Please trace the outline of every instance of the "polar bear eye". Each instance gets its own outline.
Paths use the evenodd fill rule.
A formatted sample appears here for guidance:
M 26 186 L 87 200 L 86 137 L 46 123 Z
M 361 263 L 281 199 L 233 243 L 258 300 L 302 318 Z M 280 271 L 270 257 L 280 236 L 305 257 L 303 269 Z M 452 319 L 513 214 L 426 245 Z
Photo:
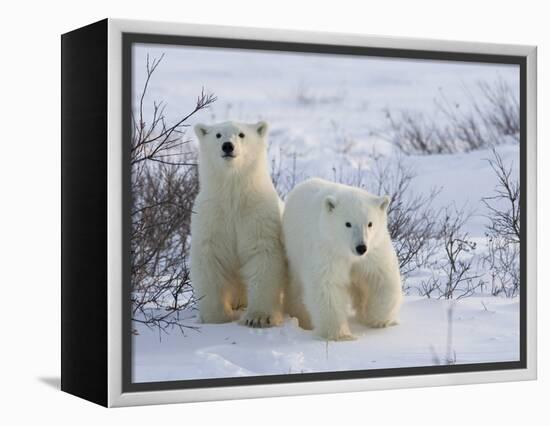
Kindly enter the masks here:
M 372 222 L 369 222 L 368 224 L 368 228 L 372 228 L 373 225 Z
M 222 133 L 217 133 L 216 136 L 216 138 L 220 139 L 222 135 L 220 134 Z
M 351 228 L 351 223 L 350 222 L 346 222 L 345 225 L 346 227 Z
M 237 135 L 241 138 L 244 138 L 245 136 L 245 134 L 241 132 L 242 133 L 240 133 Z

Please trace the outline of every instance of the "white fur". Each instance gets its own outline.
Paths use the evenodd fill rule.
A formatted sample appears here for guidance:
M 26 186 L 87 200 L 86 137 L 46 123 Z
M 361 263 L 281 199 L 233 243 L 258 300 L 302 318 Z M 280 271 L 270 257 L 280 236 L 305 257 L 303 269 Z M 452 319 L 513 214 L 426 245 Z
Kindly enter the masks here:
M 397 259 L 387 228 L 387 209 L 389 198 L 372 195 L 363 190 L 318 179 L 311 179 L 296 186 L 288 196 L 283 217 L 283 235 L 289 267 L 290 280 L 285 299 L 286 309 L 291 316 L 297 317 L 301 326 L 315 331 L 320 337 L 331 340 L 348 340 L 354 338 L 348 326 L 349 304 L 353 305 L 359 320 L 368 326 L 379 327 L 396 324 L 401 300 L 401 281 Z M 367 245 L 367 252 L 361 256 L 357 252 L 356 247 L 362 244 Z M 352 227 L 346 226 L 347 221 Z
M 239 317 L 239 310 L 248 306 L 242 322 L 253 327 L 263 327 L 279 324 L 282 319 L 281 295 L 286 275 L 286 264 L 281 239 L 281 202 L 272 183 L 268 170 L 266 133 L 267 123 L 247 124 L 227 122 L 208 126 L 200 124 L 194 127 L 199 140 L 199 174 L 200 190 L 195 202 L 191 226 L 191 278 L 199 304 L 200 315 L 203 322 L 216 323 L 231 321 Z M 225 142 L 233 142 L 235 158 L 224 158 L 221 146 Z

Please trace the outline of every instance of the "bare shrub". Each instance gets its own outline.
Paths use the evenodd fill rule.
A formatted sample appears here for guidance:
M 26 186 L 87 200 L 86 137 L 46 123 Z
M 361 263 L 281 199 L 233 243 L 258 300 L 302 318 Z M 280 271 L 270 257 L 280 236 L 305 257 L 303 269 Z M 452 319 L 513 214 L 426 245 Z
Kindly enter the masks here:
M 188 119 L 200 110 L 206 108 L 216 100 L 215 96 L 201 92 L 196 101 L 194 109 L 173 123 L 168 123 L 165 117 L 165 103 L 153 101 L 151 118 L 145 118 L 145 103 L 151 78 L 163 58 L 151 60 L 147 57 L 146 79 L 139 98 L 139 103 L 132 116 L 133 127 L 130 153 L 131 173 L 131 248 L 132 320 L 163 331 L 173 328 L 185 329 L 180 320 L 180 312 L 194 306 L 195 302 L 189 278 L 189 271 L 186 261 L 189 248 L 189 231 L 192 206 L 198 190 L 198 174 L 196 164 L 196 153 L 189 145 L 190 140 L 185 138 Z
M 476 109 L 484 120 L 486 125 L 495 129 L 499 135 L 503 135 L 510 136 L 519 140 L 520 126 L 520 117 L 519 113 L 520 109 L 519 101 L 512 89 L 501 77 L 492 85 L 484 81 L 479 82 L 478 87 L 486 104 L 485 108 L 476 104 Z
M 498 153 L 493 149 L 493 158 L 488 160 L 497 178 L 497 184 L 494 191 L 495 195 L 486 197 L 482 200 L 488 211 L 489 224 L 486 229 L 488 251 L 482 262 L 484 266 L 488 266 L 491 279 L 491 294 L 496 295 L 503 294 L 507 297 L 514 297 L 519 293 L 520 279 L 519 251 L 520 247 L 520 188 L 518 180 L 512 177 L 513 164 L 507 167 Z
M 440 225 L 440 241 L 444 254 L 444 258 L 439 260 L 434 268 L 434 272 L 431 278 L 422 282 L 419 290 L 421 294 L 430 297 L 434 294 L 439 298 L 450 299 L 458 299 L 472 295 L 475 291 L 483 285 L 480 275 L 474 273 L 475 259 L 472 253 L 476 248 L 476 243 L 470 239 L 468 232 L 464 231 L 464 227 L 470 216 L 463 211 L 452 207 L 446 207 Z
M 519 142 L 519 102 L 516 94 L 505 80 L 499 78 L 496 82 L 492 83 L 481 81 L 477 84 L 475 93 L 464 87 L 464 91 L 467 100 L 464 105 L 450 99 L 442 92 L 435 102 L 435 112 L 433 116 L 427 117 L 420 113 L 414 113 L 404 110 L 396 113 L 386 110 L 386 116 L 388 123 L 389 139 L 406 154 L 432 154 L 465 152 L 495 146 L 507 140 Z
M 488 217 L 490 221 L 488 228 L 488 232 L 490 236 L 503 238 L 507 242 L 516 244 L 520 242 L 520 188 L 518 179 L 513 179 L 512 175 L 513 165 L 507 167 L 504 163 L 501 156 L 493 148 L 492 152 L 493 158 L 487 160 L 494 172 L 497 178 L 497 184 L 494 195 L 489 197 L 485 197 L 482 201 L 489 211 Z
M 388 121 L 391 133 L 391 141 L 400 148 L 401 151 L 407 154 L 421 153 L 428 154 L 436 154 L 453 152 L 457 149 L 451 139 L 446 137 L 446 133 L 439 128 L 434 122 L 425 118 L 423 114 L 402 110 L 394 114 L 390 110 L 386 109 L 385 114 Z
M 335 91 L 332 93 L 318 94 L 314 93 L 308 85 L 303 81 L 301 81 L 298 86 L 296 92 L 296 100 L 298 104 L 305 107 L 310 107 L 318 105 L 335 104 L 340 103 L 344 100 L 346 96 L 345 92 L 341 90 Z
M 428 278 L 422 280 L 417 288 L 420 295 L 428 298 L 432 298 L 434 296 L 439 298 L 441 294 L 441 281 L 440 277 L 436 274 L 432 272 L 432 275 Z
M 496 142 L 490 129 L 485 128 L 482 116 L 486 111 L 478 111 L 478 105 L 473 97 L 470 97 L 470 105 L 463 106 L 459 103 L 449 100 L 442 92 L 440 98 L 435 101 L 437 109 L 442 113 L 446 120 L 445 133 L 446 146 L 449 147 L 446 153 L 466 152 L 491 146 Z
M 184 140 L 188 119 L 199 111 L 208 107 L 218 99 L 212 94 L 206 94 L 203 89 L 197 98 L 194 109 L 173 123 L 167 123 L 165 112 L 166 105 L 162 102 L 153 101 L 153 111 L 149 121 L 144 117 L 145 102 L 150 81 L 155 71 L 161 62 L 164 55 L 151 61 L 147 54 L 146 72 L 146 79 L 139 100 L 137 111 L 132 113 L 132 124 L 131 165 L 135 166 L 146 161 L 183 166 L 197 166 L 193 163 L 186 160 L 189 152 L 181 148 L 190 142 L 189 138 Z
M 186 263 L 189 247 L 189 232 L 192 204 L 198 190 L 198 182 L 196 168 L 190 167 L 183 171 L 176 166 L 163 164 L 156 167 L 146 167 L 133 183 L 134 198 L 133 203 L 131 244 L 132 260 L 131 269 L 133 289 L 132 298 L 133 321 L 163 328 L 171 325 L 178 326 L 179 312 L 194 305 L 195 301 L 189 279 L 189 271 Z
M 519 244 L 510 243 L 504 239 L 497 237 L 488 237 L 488 251 L 481 261 L 484 266 L 488 266 L 491 285 L 491 294 L 495 296 L 502 294 L 507 297 L 516 297 L 519 293 L 520 285 L 519 250 Z
M 278 157 L 273 157 L 271 161 L 271 175 L 273 184 L 282 200 L 284 200 L 289 192 L 301 181 L 305 178 L 304 174 L 297 169 L 297 161 L 298 155 L 296 150 L 289 154 L 285 153 L 283 149 L 279 149 Z
M 367 187 L 371 192 L 382 195 L 389 195 L 391 200 L 388 210 L 388 227 L 397 255 L 401 272 L 404 279 L 414 270 L 423 266 L 428 266 L 437 248 L 438 228 L 438 221 L 441 211 L 432 206 L 441 189 L 435 188 L 425 194 L 418 194 L 413 191 L 411 186 L 416 176 L 411 167 L 405 165 L 402 158 L 398 158 L 396 162 L 387 163 L 377 160 L 368 180 Z

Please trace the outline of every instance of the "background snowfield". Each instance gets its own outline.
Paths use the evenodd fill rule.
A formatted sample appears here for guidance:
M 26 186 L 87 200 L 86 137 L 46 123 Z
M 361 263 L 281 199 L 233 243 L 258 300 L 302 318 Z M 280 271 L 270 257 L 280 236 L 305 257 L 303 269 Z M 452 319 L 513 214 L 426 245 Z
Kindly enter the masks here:
M 194 123 L 202 122 L 206 124 L 230 120 L 248 122 L 266 120 L 270 125 L 269 137 L 271 158 L 277 160 L 280 154 L 289 156 L 296 154 L 298 172 L 304 176 L 333 177 L 333 168 L 368 166 L 370 157 L 374 154 L 392 155 L 396 153 L 395 146 L 384 136 L 387 123 L 385 110 L 397 111 L 406 110 L 422 113 L 429 117 L 443 119 L 433 103 L 442 95 L 459 106 L 468 108 L 468 93 L 474 91 L 478 81 L 494 82 L 500 77 L 519 93 L 519 67 L 514 65 L 502 65 L 331 55 L 252 51 L 229 49 L 139 45 L 133 47 L 134 95 L 137 102 L 145 77 L 147 54 L 151 59 L 164 57 L 149 87 L 150 100 L 162 100 L 165 104 L 168 121 L 176 119 L 191 111 L 202 88 L 208 93 L 214 93 L 218 99 L 209 109 L 194 116 Z M 191 128 L 187 137 L 195 139 Z
M 191 111 L 200 92 L 214 93 L 218 99 L 208 110 L 197 112 L 191 124 L 202 122 L 206 124 L 229 120 L 252 122 L 265 119 L 270 125 L 270 167 L 275 170 L 279 164 L 294 168 L 297 181 L 316 175 L 329 179 L 370 169 L 378 161 L 391 163 L 400 159 L 417 174 L 411 186 L 417 194 L 427 193 L 436 187 L 441 191 L 434 203 L 439 208 L 453 203 L 473 213 L 465 228 L 478 244 L 478 254 L 484 251 L 484 227 L 488 224 L 481 198 L 491 195 L 497 182 L 487 159 L 492 157 L 489 150 L 440 155 L 402 155 L 388 136 L 386 111 L 411 111 L 436 120 L 443 118 L 433 102 L 442 96 L 452 101 L 457 108 L 469 108 L 469 98 L 479 81 L 494 82 L 501 78 L 519 93 L 519 70 L 517 66 L 357 57 L 149 45 L 135 45 L 133 51 L 134 101 L 144 83 L 146 58 L 164 57 L 151 82 L 148 93 L 149 101 L 165 101 L 168 123 Z M 453 363 L 477 363 L 519 360 L 519 297 L 509 299 L 480 294 L 454 301 L 428 299 L 411 290 L 404 300 L 400 325 L 386 329 L 368 329 L 352 322 L 352 330 L 359 339 L 351 342 L 324 342 L 298 327 L 295 319 L 287 318 L 283 326 L 266 330 L 250 329 L 233 323 L 218 325 L 199 324 L 195 313 L 189 312 L 183 323 L 200 329 L 165 334 L 137 324 L 133 344 L 133 381 L 140 382 L 276 374 L 418 366 Z M 516 176 L 519 168 L 519 145 L 509 143 L 497 146 L 497 151 Z M 449 338 L 449 316 L 451 312 L 452 339 Z M 413 276 L 410 281 L 413 285 L 422 276 Z M 195 139 L 190 128 L 185 138 Z

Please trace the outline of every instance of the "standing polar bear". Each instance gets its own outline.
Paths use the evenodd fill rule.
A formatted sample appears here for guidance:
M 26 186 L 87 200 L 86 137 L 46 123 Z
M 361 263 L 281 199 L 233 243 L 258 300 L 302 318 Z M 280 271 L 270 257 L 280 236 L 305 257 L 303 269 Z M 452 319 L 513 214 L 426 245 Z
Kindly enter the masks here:
M 265 327 L 279 324 L 282 320 L 282 290 L 286 275 L 286 262 L 281 239 L 281 225 L 282 205 L 268 172 L 266 133 L 268 128 L 267 123 L 247 124 L 231 122 L 209 125 L 197 124 L 195 130 L 199 140 L 199 193 L 196 199 L 191 224 L 191 278 L 198 301 L 201 320 L 207 323 L 221 323 L 237 319 L 241 308 L 248 307 L 241 323 L 254 327 Z
M 296 186 L 287 197 L 283 219 L 283 232 L 290 273 L 290 281 L 285 300 L 287 312 L 298 319 L 302 328 L 311 329 L 320 337 L 331 340 L 347 340 L 354 339 L 348 324 L 348 311 L 350 303 L 356 311 L 357 319 L 369 327 L 383 327 L 396 324 L 402 296 L 401 280 L 397 258 L 387 228 L 387 210 L 390 200 L 388 196 L 378 197 L 360 189 L 317 179 L 311 179 Z

